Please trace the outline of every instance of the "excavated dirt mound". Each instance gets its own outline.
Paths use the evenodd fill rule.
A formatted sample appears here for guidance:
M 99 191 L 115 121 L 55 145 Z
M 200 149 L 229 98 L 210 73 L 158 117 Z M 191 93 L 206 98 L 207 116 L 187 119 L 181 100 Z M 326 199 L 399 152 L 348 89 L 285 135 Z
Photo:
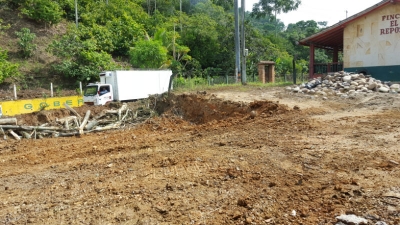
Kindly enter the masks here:
M 275 115 L 284 113 L 288 111 L 288 108 L 275 102 L 267 101 L 257 101 L 249 103 L 229 101 L 219 99 L 214 95 L 205 95 L 191 94 L 173 95 L 173 94 L 164 98 L 157 102 L 156 109 L 159 114 L 173 115 L 196 124 L 201 124 L 216 120 L 216 121 L 228 119 L 232 117 L 249 117 L 253 118 L 259 115 Z
M 147 119 L 142 125 L 100 133 L 92 133 L 78 137 L 15 141 L 9 140 L 0 142 L 0 199 L 0 222 L 6 224 L 250 224 L 336 224 L 338 215 L 353 214 L 365 219 L 371 224 L 400 225 L 400 152 L 398 145 L 400 138 L 400 115 L 397 108 L 400 102 L 396 97 L 389 105 L 381 96 L 367 96 L 374 105 L 369 108 L 367 99 L 338 99 L 328 100 L 304 98 L 300 96 L 287 95 L 276 89 L 252 89 L 245 91 L 215 91 L 207 95 L 199 94 L 173 95 L 167 98 L 157 100 L 155 105 L 161 116 Z

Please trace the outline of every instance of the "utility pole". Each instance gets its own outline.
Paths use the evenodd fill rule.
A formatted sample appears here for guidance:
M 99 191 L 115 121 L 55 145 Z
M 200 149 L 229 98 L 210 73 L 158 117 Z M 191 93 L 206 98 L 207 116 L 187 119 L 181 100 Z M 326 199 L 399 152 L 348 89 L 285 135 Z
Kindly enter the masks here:
M 243 85 L 245 85 L 247 84 L 246 77 L 246 56 L 247 52 L 245 46 L 245 0 L 241 0 L 241 4 L 242 24 L 242 31 L 241 35 L 242 43 L 242 67 L 241 80 Z
M 176 59 L 175 44 L 175 24 L 174 22 L 174 26 L 173 39 L 173 57 L 175 61 Z
M 241 71 L 240 66 L 240 46 L 239 27 L 239 15 L 238 4 L 238 0 L 234 0 L 234 11 L 235 29 L 235 33 L 234 37 L 235 45 L 235 54 L 236 58 L 235 65 L 235 82 L 237 82 L 238 81 L 239 71 Z
M 77 29 L 78 27 L 78 11 L 77 4 L 77 0 L 75 0 L 75 10 L 76 24 Z
M 182 33 L 182 21 L 181 17 L 182 13 L 182 0 L 180 0 L 180 18 L 179 16 L 180 24 L 180 30 Z
M 292 60 L 293 66 L 293 83 L 296 84 L 296 75 L 297 77 L 296 70 L 296 52 L 293 57 L 293 62 Z

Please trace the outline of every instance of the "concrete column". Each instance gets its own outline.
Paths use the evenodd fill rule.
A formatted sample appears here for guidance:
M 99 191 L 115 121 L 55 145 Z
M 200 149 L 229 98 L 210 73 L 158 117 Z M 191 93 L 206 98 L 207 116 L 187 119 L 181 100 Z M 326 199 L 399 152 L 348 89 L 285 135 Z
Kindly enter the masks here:
M 266 82 L 265 77 L 265 65 L 263 64 L 258 64 L 258 70 L 259 80 L 263 83 L 265 83 Z
M 274 67 L 276 66 L 272 64 L 268 66 L 268 74 L 269 76 L 268 81 L 271 83 L 275 83 L 275 74 Z

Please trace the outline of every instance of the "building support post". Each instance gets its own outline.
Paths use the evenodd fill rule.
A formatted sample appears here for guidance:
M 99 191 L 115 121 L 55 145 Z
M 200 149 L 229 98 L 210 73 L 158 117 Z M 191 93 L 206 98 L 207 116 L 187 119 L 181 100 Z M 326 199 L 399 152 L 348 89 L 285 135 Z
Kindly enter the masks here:
M 338 46 L 334 47 L 333 52 L 333 62 L 332 64 L 333 68 L 333 72 L 338 72 L 338 55 L 339 57 L 338 51 L 338 47 L 336 47 Z
M 334 47 L 333 52 L 333 63 L 338 63 L 338 47 Z
M 310 46 L 310 52 L 309 67 L 309 74 L 310 78 L 313 76 L 315 71 L 314 70 L 315 51 L 315 47 L 313 43 L 311 43 Z

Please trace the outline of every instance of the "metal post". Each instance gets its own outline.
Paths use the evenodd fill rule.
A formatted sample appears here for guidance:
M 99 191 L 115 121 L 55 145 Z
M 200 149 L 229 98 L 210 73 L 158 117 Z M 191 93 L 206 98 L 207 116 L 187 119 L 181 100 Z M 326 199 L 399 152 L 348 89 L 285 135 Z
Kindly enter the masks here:
M 53 97 L 53 86 L 52 82 L 50 86 L 51 92 L 51 97 Z
M 247 82 L 246 77 L 246 58 L 247 52 L 245 48 L 245 0 L 241 0 L 241 4 L 242 24 L 242 31 L 241 35 L 242 43 L 242 54 L 243 58 L 242 63 L 242 67 L 241 80 L 243 85 L 246 85 Z
M 75 10 L 76 24 L 77 29 L 78 27 L 78 11 L 77 4 L 77 0 L 75 0 Z
M 294 56 L 293 61 L 293 83 L 296 84 L 296 56 Z
M 238 74 L 240 70 L 241 72 L 240 63 L 240 46 L 239 27 L 239 19 L 238 4 L 238 0 L 234 0 L 234 11 L 235 29 L 235 34 L 234 38 L 235 44 L 235 54 L 236 58 L 235 69 L 235 82 L 239 81 L 238 80 Z
M 17 100 L 17 96 L 16 85 L 14 84 L 13 88 L 14 86 L 14 99 Z

